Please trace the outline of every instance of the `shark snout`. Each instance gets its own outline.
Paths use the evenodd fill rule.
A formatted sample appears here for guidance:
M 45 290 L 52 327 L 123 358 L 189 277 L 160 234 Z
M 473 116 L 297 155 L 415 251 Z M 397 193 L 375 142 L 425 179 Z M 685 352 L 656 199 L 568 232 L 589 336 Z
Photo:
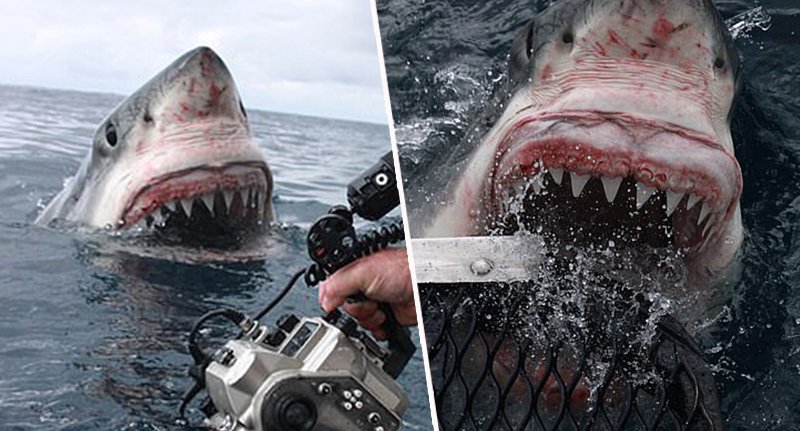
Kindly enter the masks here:
M 183 123 L 210 118 L 225 117 L 236 120 L 243 121 L 246 115 L 232 75 L 223 61 L 210 47 L 199 47 L 187 53 L 176 61 L 176 74 L 165 83 L 164 94 L 158 114 L 164 124 Z

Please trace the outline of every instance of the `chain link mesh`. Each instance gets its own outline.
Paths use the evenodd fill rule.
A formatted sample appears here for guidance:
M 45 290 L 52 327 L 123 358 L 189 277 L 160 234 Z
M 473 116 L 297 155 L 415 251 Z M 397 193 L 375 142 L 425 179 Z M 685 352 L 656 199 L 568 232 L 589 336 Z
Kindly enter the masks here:
M 440 430 L 722 430 L 718 400 L 712 375 L 700 351 L 674 318 L 661 317 L 654 323 L 646 298 L 634 292 L 587 304 L 582 308 L 580 319 L 572 319 L 568 306 L 532 301 L 538 286 L 523 285 L 473 284 L 451 285 L 420 285 L 426 337 Z M 558 297 L 568 294 L 559 290 Z

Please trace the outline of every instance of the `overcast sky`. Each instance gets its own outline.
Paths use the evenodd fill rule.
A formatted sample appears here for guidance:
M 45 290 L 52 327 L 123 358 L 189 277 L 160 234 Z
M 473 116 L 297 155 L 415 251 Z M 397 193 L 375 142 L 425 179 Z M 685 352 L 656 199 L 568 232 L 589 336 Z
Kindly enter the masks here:
M 136 89 L 182 53 L 200 45 L 210 46 L 223 58 L 234 76 L 246 107 L 383 123 L 387 121 L 380 76 L 380 68 L 369 0 L 228 0 L 171 0 L 77 1 L 49 0 L 22 1 L 0 0 L 0 83 L 28 85 L 128 94 Z

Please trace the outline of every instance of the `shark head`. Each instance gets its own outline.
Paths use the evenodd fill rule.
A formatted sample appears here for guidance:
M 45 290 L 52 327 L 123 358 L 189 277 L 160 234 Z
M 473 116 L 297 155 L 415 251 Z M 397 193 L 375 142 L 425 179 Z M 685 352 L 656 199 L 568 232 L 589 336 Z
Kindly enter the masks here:
M 732 261 L 743 238 L 739 201 L 742 189 L 742 174 L 734 153 L 730 122 L 739 87 L 739 60 L 727 29 L 711 0 L 563 0 L 553 4 L 524 27 L 512 45 L 506 92 L 509 96 L 492 128 L 485 134 L 451 189 L 450 204 L 435 217 L 426 234 L 432 236 L 507 234 L 523 229 L 541 231 L 569 243 L 617 244 L 646 243 L 657 247 L 670 246 L 680 249 L 693 274 L 704 280 L 722 273 Z
M 271 220 L 272 176 L 264 156 L 250 139 L 247 115 L 231 74 L 223 62 L 210 48 L 200 47 L 184 54 L 117 106 L 98 127 L 89 153 L 77 173 L 38 218 L 38 222 L 47 223 L 55 219 L 118 230 L 138 229 L 175 240 L 214 244 L 241 240 L 255 230 L 262 230 Z

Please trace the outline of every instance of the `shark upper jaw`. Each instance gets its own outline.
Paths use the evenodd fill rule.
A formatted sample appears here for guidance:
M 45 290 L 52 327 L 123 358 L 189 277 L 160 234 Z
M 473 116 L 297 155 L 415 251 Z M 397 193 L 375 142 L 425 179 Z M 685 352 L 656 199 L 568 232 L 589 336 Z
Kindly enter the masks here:
M 741 172 L 737 161 L 714 136 L 658 120 L 625 113 L 590 111 L 558 111 L 526 115 L 511 122 L 500 135 L 483 200 L 485 213 L 489 216 L 488 231 L 513 231 L 531 224 L 543 223 L 543 214 L 561 206 L 560 215 L 596 220 L 599 216 L 603 226 L 576 226 L 568 235 L 575 240 L 575 231 L 590 231 L 598 229 L 618 229 L 617 221 L 626 228 L 626 232 L 617 232 L 615 237 L 628 236 L 630 241 L 643 237 L 658 246 L 671 244 L 684 250 L 688 258 L 703 253 L 709 244 L 721 239 L 735 215 L 742 188 Z M 609 240 L 609 235 L 583 232 L 581 238 Z M 564 222 L 564 218 L 555 217 L 548 226 Z M 509 226 L 509 214 L 514 219 Z M 632 229 L 637 235 L 628 235 Z
M 164 229 L 180 220 L 184 226 L 192 220 L 203 218 L 207 221 L 223 222 L 238 229 L 256 228 L 271 220 L 270 197 L 272 193 L 271 173 L 266 163 L 262 161 L 238 161 L 214 165 L 208 164 L 167 173 L 154 178 L 129 197 L 116 227 L 120 229 L 127 229 L 137 226 L 143 228 Z

